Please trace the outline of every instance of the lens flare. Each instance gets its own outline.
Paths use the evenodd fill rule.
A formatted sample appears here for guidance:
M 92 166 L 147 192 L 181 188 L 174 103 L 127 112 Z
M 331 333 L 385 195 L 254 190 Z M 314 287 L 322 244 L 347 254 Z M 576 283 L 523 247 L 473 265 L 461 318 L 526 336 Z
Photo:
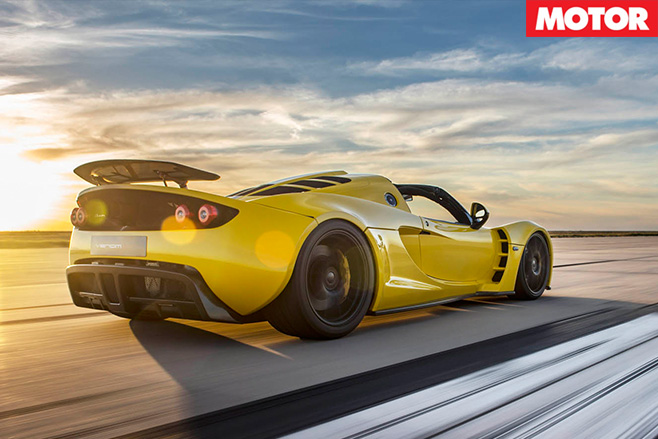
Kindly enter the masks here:
M 175 215 L 171 215 L 164 220 L 161 227 L 163 237 L 169 242 L 176 245 L 182 245 L 187 244 L 193 241 L 196 235 L 197 231 L 195 224 L 190 218 L 186 218 L 182 221 L 178 221 Z
M 259 236 L 255 244 L 255 253 L 260 262 L 266 266 L 272 268 L 281 268 L 288 267 L 292 261 L 295 249 L 295 243 L 289 235 L 280 231 L 268 231 Z
M 104 201 L 97 199 L 92 199 L 85 204 L 85 208 L 87 215 L 87 221 L 90 225 L 97 226 L 102 225 L 106 221 L 108 214 L 108 209 L 107 205 Z

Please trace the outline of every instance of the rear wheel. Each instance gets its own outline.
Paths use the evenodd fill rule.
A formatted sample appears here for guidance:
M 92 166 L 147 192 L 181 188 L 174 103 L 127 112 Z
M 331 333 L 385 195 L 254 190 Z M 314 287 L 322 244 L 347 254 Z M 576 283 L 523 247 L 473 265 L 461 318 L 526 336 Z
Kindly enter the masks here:
M 299 255 L 289 284 L 280 295 L 265 311 L 267 319 L 276 329 L 287 334 L 303 338 L 318 339 L 330 339 L 345 336 L 357 327 L 368 309 L 374 293 L 375 283 L 375 269 L 372 252 L 365 236 L 357 227 L 345 221 L 332 220 L 323 223 L 314 230 L 303 245 Z
M 540 233 L 534 233 L 528 240 L 524 248 L 517 276 L 515 287 L 515 294 L 511 295 L 512 298 L 524 300 L 533 300 L 539 298 L 543 293 L 547 285 L 551 268 L 551 261 L 547 243 L 545 237 Z

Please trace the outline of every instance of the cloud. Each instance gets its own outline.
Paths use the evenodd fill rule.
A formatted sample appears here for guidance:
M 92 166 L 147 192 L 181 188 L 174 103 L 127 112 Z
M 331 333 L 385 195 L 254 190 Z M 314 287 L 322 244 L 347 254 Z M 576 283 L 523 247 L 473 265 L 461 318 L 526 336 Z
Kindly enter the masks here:
M 83 154 L 86 152 L 92 152 L 71 148 L 67 148 L 49 147 L 47 148 L 37 148 L 31 149 L 24 151 L 24 156 L 29 159 L 37 162 L 53 160 L 57 160 L 61 158 L 73 155 L 77 153 Z
M 655 50 L 653 46 L 616 41 L 612 42 L 601 40 L 570 39 L 524 52 L 517 51 L 501 52 L 487 47 L 476 47 L 429 53 L 420 53 L 410 56 L 386 59 L 378 61 L 356 62 L 348 65 L 348 70 L 358 74 L 392 76 L 435 73 L 465 73 L 483 75 L 499 72 L 508 72 L 521 69 L 537 72 L 548 71 L 592 72 L 621 74 L 628 73 L 652 73 L 658 68 L 658 60 L 654 55 Z
M 586 219 L 591 201 L 610 216 L 606 227 L 619 220 L 615 213 L 620 203 L 649 217 L 657 212 L 656 205 L 646 201 L 658 196 L 658 187 L 654 180 L 658 142 L 658 102 L 609 91 L 607 85 L 595 84 L 585 87 L 512 81 L 482 80 L 473 78 L 422 83 L 333 99 L 316 90 L 303 87 L 260 87 L 239 91 L 176 90 L 121 91 L 98 93 L 76 89 L 0 95 L 0 105 L 14 104 L 14 117 L 5 121 L 2 141 L 16 146 L 30 161 L 79 163 L 99 158 L 122 157 L 169 159 L 217 171 L 223 176 L 221 186 L 204 184 L 202 188 L 228 193 L 260 182 L 315 170 L 336 169 L 384 174 L 397 181 L 418 181 L 442 185 L 466 202 L 476 199 L 495 206 L 499 220 L 529 216 L 552 227 L 575 227 Z M 6 87 L 16 87 L 19 79 L 5 80 Z M 649 94 L 658 95 L 658 80 L 656 88 L 644 90 Z
M 42 94 L 35 102 L 59 116 L 51 121 L 53 130 L 66 137 L 66 146 L 34 148 L 30 154 L 41 159 L 64 156 L 69 149 L 72 156 L 97 150 L 146 152 L 153 149 L 177 151 L 205 148 L 214 151 L 236 151 L 248 148 L 269 148 L 286 151 L 301 145 L 305 148 L 323 150 L 322 144 L 348 141 L 357 150 L 377 151 L 392 155 L 413 151 L 417 154 L 430 154 L 437 151 L 503 150 L 517 152 L 522 149 L 546 150 L 545 163 L 552 156 L 599 154 L 622 147 L 638 149 L 652 146 L 655 141 L 655 130 L 646 127 L 600 129 L 604 125 L 637 124 L 658 117 L 658 108 L 656 102 L 638 102 L 633 97 L 602 95 L 597 85 L 581 88 L 501 81 L 443 80 L 368 93 L 346 98 L 330 98 L 310 89 L 298 88 L 261 88 L 236 92 L 176 91 L 117 92 L 110 94 L 71 94 L 64 97 L 59 91 L 49 98 Z
M 545 69 L 558 69 L 568 71 L 583 71 L 612 73 L 616 75 L 631 73 L 654 73 L 658 65 L 658 60 L 654 55 L 656 49 L 652 45 L 640 44 L 634 44 L 630 42 L 599 39 L 584 40 L 580 39 L 568 39 L 528 53 L 527 60 L 538 60 Z
M 489 68 L 493 67 L 493 63 L 491 59 L 485 59 L 482 53 L 474 49 L 457 49 L 443 52 L 421 55 L 415 55 L 411 57 L 403 57 L 383 60 L 378 62 L 363 62 L 350 65 L 351 70 L 362 71 L 369 74 L 394 75 L 405 74 L 415 71 L 432 71 L 463 72 L 480 71 L 485 68 Z
M 61 3 L 54 7 L 47 2 L 10 2 L 0 9 L 4 14 L 3 19 L 4 23 L 0 24 L 0 67 L 60 65 L 74 59 L 83 58 L 85 53 L 96 56 L 103 51 L 108 51 L 107 55 L 118 52 L 125 56 L 128 52 L 137 53 L 146 48 L 186 47 L 200 41 L 251 39 L 284 39 L 286 34 L 280 31 L 228 22 L 197 21 L 193 23 L 145 21 L 133 20 L 118 24 L 112 19 L 116 12 L 110 3 Z M 146 5 L 123 2 L 120 7 L 127 8 L 126 13 L 138 12 L 137 8 Z M 138 10 L 141 14 L 147 15 L 147 10 Z

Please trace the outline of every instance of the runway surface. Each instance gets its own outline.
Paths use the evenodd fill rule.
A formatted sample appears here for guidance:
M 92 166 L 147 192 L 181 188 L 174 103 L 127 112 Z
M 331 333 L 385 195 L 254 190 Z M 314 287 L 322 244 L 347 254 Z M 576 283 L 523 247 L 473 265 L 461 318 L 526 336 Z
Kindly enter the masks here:
M 132 432 L 410 360 L 590 312 L 613 309 L 632 310 L 658 301 L 658 237 L 626 237 L 622 238 L 569 238 L 553 240 L 556 254 L 553 289 L 536 302 L 520 302 L 499 298 L 480 298 L 428 309 L 379 317 L 370 317 L 349 337 L 329 342 L 310 342 L 284 336 L 265 323 L 239 325 L 173 320 L 162 322 L 132 322 L 98 311 L 76 308 L 71 304 L 65 282 L 66 249 L 0 250 L 0 416 L 0 430 L 5 437 L 33 438 L 62 436 L 111 437 Z

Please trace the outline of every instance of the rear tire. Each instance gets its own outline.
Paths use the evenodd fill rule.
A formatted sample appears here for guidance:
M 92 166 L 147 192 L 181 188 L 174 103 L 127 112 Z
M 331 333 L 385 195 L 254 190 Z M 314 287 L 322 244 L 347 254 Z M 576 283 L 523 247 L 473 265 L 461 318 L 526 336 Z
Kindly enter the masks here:
M 309 235 L 300 252 L 290 282 L 284 290 L 265 310 L 265 315 L 273 327 L 286 334 L 309 339 L 332 339 L 345 336 L 355 329 L 363 318 L 371 303 L 375 288 L 375 267 L 371 248 L 365 236 L 357 227 L 348 222 L 340 220 L 330 220 L 321 224 Z
M 518 271 L 515 287 L 515 294 L 509 296 L 512 298 L 522 300 L 534 300 L 540 297 L 545 290 L 548 282 L 551 269 L 551 261 L 548 246 L 546 239 L 542 233 L 536 231 L 528 240 L 524 248 Z

